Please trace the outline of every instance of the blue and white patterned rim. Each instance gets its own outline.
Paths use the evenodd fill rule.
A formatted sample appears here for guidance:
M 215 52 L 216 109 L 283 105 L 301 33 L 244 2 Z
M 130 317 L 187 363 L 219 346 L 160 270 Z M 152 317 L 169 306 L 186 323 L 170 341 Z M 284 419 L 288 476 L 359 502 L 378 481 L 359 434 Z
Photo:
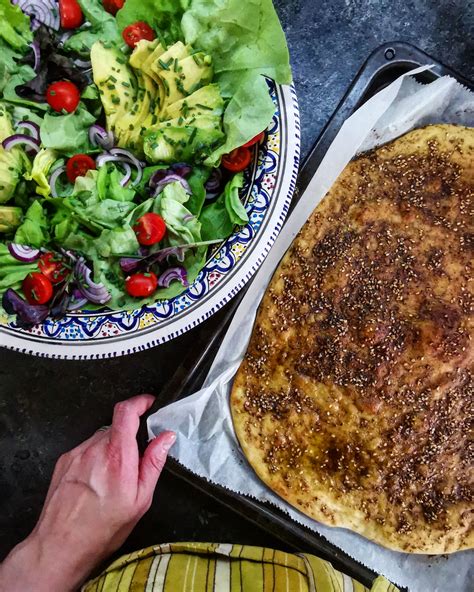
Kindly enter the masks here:
M 268 81 L 271 96 L 276 108 L 275 116 L 253 165 L 247 175 L 244 192 L 249 221 L 245 226 L 236 228 L 234 234 L 215 249 L 195 281 L 186 292 L 173 299 L 162 301 L 131 311 L 121 311 L 71 314 L 58 321 L 49 320 L 29 330 L 21 329 L 0 314 L 0 345 L 26 353 L 54 358 L 73 359 L 89 359 L 119 356 L 144 350 L 169 340 L 189 330 L 208 318 L 228 302 L 249 280 L 258 269 L 268 253 L 282 227 L 290 205 L 298 174 L 300 139 L 300 128 L 296 94 L 293 86 L 280 86 Z

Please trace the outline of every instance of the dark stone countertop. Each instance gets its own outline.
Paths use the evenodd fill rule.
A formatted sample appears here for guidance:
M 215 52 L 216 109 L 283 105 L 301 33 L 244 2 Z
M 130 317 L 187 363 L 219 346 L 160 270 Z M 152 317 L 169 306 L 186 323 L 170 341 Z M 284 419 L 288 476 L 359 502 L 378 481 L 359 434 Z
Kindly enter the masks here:
M 0 557 L 31 530 L 39 513 L 56 458 L 91 434 L 100 426 L 110 422 L 113 403 L 140 392 L 158 393 L 186 352 L 192 347 L 202 328 L 197 328 L 172 342 L 139 354 L 104 361 L 70 362 L 36 358 L 1 349 L 0 359 Z M 473 44 L 474 34 L 474 2 L 464 0 L 414 0 L 402 3 L 385 0 L 335 0 L 328 2 L 317 0 L 277 0 L 276 5 L 288 38 L 301 112 L 303 145 L 302 156 L 307 155 L 311 146 L 365 59 L 381 43 L 398 40 L 411 42 L 469 78 L 474 78 Z M 283 543 L 251 525 L 169 474 L 162 477 L 153 509 L 138 526 L 126 546 L 129 550 L 152 543 L 177 540 L 212 540 L 285 547 Z

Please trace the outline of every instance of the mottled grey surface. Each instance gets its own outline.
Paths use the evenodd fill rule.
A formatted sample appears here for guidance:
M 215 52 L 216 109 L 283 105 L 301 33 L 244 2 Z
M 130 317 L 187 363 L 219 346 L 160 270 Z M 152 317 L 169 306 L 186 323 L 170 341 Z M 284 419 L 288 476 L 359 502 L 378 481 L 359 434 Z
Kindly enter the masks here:
M 353 78 L 371 52 L 383 43 L 394 41 L 405 41 L 413 44 L 469 78 L 474 79 L 474 2 L 470 0 L 416 0 L 412 1 L 368 0 L 335 0 L 324 2 L 317 0 L 275 0 L 288 39 L 295 82 L 300 104 L 302 131 L 302 155 L 305 156 Z
M 140 392 L 158 393 L 186 352 L 191 348 L 202 329 L 198 328 L 174 341 L 149 351 L 124 358 L 87 362 L 66 362 L 35 358 L 1 349 L 0 359 L 0 556 L 30 531 L 38 515 L 55 460 L 59 454 L 75 445 L 100 426 L 109 423 L 114 402 Z M 277 0 L 276 4 L 288 37 L 301 111 L 304 157 L 360 67 L 371 52 L 382 43 L 397 40 L 411 42 L 467 76 L 474 78 L 473 44 L 474 32 L 474 3 L 468 0 L 392 2 L 384 0 L 335 0 L 329 1 L 301 0 L 288 1 Z M 155 503 L 146 520 L 141 523 L 128 543 L 128 549 L 167 540 L 210 540 L 284 546 L 268 535 L 246 523 L 167 474 L 161 484 Z

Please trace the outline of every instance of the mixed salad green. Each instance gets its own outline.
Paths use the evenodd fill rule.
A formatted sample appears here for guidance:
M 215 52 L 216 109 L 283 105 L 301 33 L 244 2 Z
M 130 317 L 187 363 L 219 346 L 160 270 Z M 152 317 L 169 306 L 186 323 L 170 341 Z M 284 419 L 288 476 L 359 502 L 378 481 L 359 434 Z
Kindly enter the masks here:
M 239 195 L 245 171 L 275 112 L 265 77 L 289 84 L 291 75 L 285 38 L 271 0 L 0 0 L 0 292 L 3 308 L 23 326 L 31 326 L 49 317 L 58 318 L 73 310 L 126 309 L 178 295 L 195 279 L 205 262 L 209 246 L 229 237 L 235 227 L 249 221 Z

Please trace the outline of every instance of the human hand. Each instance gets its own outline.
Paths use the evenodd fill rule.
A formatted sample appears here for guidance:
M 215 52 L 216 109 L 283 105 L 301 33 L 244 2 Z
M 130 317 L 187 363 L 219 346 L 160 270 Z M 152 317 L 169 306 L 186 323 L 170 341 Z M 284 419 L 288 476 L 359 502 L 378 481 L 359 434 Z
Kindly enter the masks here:
M 140 460 L 136 438 L 140 418 L 152 405 L 154 398 L 150 395 L 141 395 L 115 405 L 112 426 L 104 431 L 99 431 L 76 448 L 61 456 L 56 465 L 43 510 L 35 528 L 29 537 L 12 551 L 0 568 L 0 590 L 47 592 L 75 590 L 86 578 L 95 566 L 120 547 L 139 520 L 150 507 L 155 487 L 169 451 L 175 440 L 174 432 L 164 432 L 151 442 Z

